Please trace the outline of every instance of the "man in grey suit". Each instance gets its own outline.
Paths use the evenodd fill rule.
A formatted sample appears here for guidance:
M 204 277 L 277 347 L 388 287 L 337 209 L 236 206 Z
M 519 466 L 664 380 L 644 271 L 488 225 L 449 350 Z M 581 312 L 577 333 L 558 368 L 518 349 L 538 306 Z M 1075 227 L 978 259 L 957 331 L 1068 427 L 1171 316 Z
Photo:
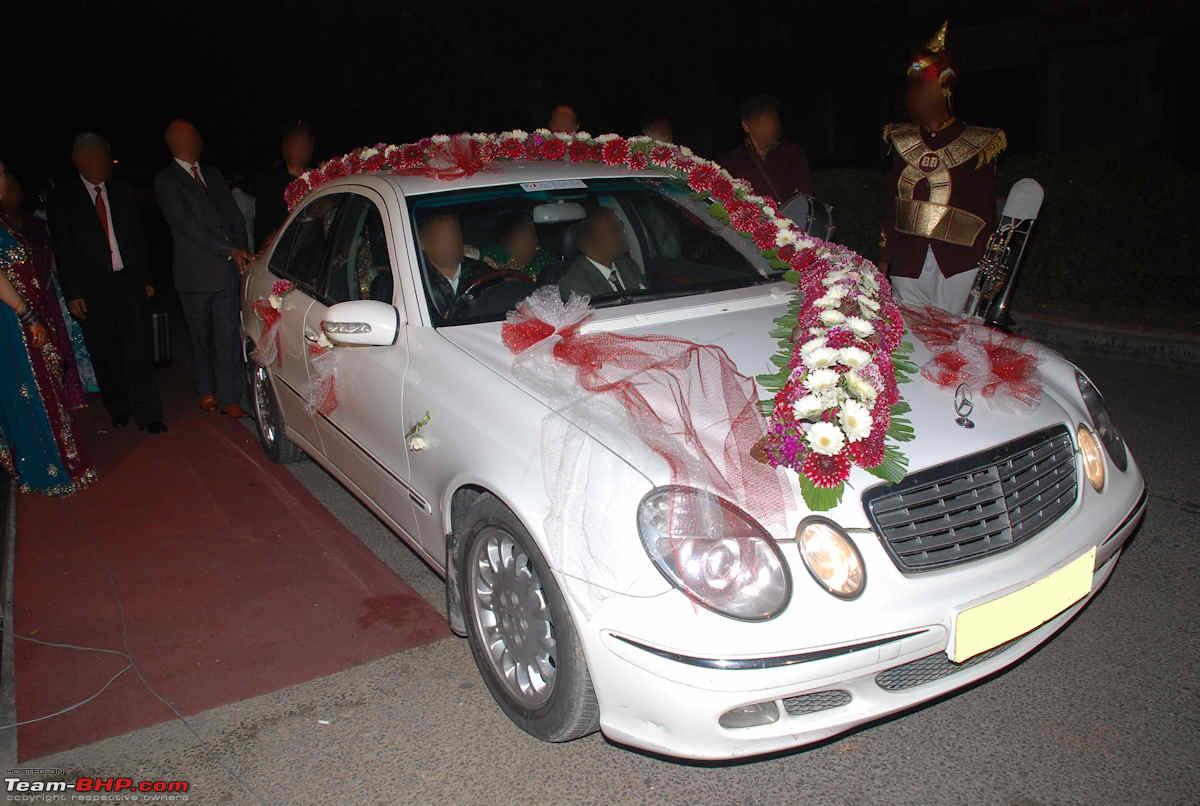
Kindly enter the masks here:
M 627 247 L 620 223 L 611 209 L 601 207 L 596 209 L 585 219 L 578 224 L 577 241 L 581 252 L 565 269 L 559 283 L 561 293 L 566 297 L 572 292 L 592 298 L 645 288 L 645 274 L 627 254 Z
M 186 120 L 172 120 L 166 131 L 166 142 L 174 160 L 155 177 L 154 186 L 156 198 L 173 235 L 173 276 L 191 338 L 195 387 L 203 410 L 218 410 L 232 417 L 247 416 L 240 404 L 242 389 L 242 361 L 239 340 L 240 274 L 251 260 L 244 220 L 224 177 L 215 166 L 198 162 L 204 144 L 195 126 Z

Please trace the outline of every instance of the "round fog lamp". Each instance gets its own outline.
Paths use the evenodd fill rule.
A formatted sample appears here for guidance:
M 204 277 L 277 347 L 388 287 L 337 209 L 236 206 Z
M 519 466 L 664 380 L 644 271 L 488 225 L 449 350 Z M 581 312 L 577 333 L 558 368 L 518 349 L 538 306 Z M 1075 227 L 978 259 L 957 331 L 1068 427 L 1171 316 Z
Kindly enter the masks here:
M 801 523 L 797 531 L 798 542 L 803 562 L 814 579 L 830 594 L 840 598 L 849 599 L 856 597 L 861 591 L 865 582 L 865 567 L 857 548 L 849 536 L 835 522 L 819 517 L 810 517 Z
M 1091 430 L 1086 425 L 1080 424 L 1077 430 L 1077 440 L 1080 453 L 1083 459 L 1085 474 L 1092 487 L 1097 491 L 1102 491 L 1105 481 L 1105 469 L 1103 452 L 1097 439 Z

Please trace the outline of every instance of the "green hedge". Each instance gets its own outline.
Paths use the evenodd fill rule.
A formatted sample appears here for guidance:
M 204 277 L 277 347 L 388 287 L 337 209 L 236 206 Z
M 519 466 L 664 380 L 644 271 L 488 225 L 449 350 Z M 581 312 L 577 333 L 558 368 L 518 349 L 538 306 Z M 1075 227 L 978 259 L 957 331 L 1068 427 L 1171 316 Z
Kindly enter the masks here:
M 1197 270 L 1197 231 L 1200 226 L 1200 192 L 1196 174 L 1156 155 L 1122 153 L 1114 149 L 1098 149 L 1067 153 L 1022 155 L 1000 159 L 999 193 L 1004 194 L 1018 178 L 1035 177 L 1046 189 L 1046 198 L 1026 257 L 1013 306 L 1018 310 L 1062 313 L 1087 319 L 1189 329 L 1200 329 L 1200 274 Z M 813 177 L 818 197 L 836 206 L 837 239 L 873 259 L 877 256 L 884 178 L 882 172 L 840 169 L 819 172 Z

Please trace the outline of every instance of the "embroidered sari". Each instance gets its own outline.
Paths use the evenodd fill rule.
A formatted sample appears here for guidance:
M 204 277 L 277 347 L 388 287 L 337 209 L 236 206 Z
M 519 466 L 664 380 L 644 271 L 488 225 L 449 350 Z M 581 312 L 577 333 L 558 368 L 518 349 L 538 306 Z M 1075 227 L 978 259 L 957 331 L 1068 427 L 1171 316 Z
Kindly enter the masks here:
M 92 483 L 96 477 L 95 470 L 82 454 L 69 412 L 64 385 L 64 359 L 46 313 L 48 306 L 57 303 L 46 273 L 35 264 L 33 251 L 19 235 L 0 222 L 0 268 L 17 291 L 47 325 L 48 337 L 40 348 L 32 346 L 28 327 L 21 325 L 13 310 L 7 305 L 0 305 L 0 465 L 16 477 L 22 491 L 36 491 L 51 495 L 69 495 Z

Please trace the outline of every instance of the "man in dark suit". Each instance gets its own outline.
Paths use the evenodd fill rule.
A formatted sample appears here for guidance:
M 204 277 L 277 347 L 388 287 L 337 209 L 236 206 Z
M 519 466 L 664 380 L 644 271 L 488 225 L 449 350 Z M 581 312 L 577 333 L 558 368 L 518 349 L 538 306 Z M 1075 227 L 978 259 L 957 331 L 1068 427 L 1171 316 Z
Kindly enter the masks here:
M 601 207 L 596 209 L 584 220 L 578 223 L 577 240 L 581 252 L 565 269 L 558 285 L 565 298 L 572 292 L 593 298 L 645 288 L 645 278 L 642 271 L 633 260 L 626 255 L 627 247 L 620 223 L 611 209 Z
M 115 427 L 124 426 L 132 415 L 139 427 L 155 435 L 167 430 L 162 421 L 162 408 L 148 348 L 149 314 L 146 300 L 156 294 L 149 272 L 147 248 L 137 204 L 130 190 L 120 182 L 111 182 L 112 160 L 109 145 L 101 136 L 86 132 L 75 137 L 71 155 L 79 178 L 61 183 L 51 198 L 48 212 L 59 277 L 72 314 L 81 322 L 106 408 Z
M 255 189 L 256 206 L 256 226 L 258 249 L 263 250 L 271 242 L 286 219 L 288 212 L 284 199 L 285 188 L 299 176 L 311 167 L 315 141 L 311 127 L 303 121 L 294 121 L 284 128 L 281 141 L 281 159 L 270 170 L 257 178 Z
M 453 213 L 436 213 L 421 221 L 419 227 L 420 246 L 426 258 L 431 304 L 431 312 L 436 321 L 446 321 L 455 310 L 471 283 L 491 271 L 487 264 L 465 257 L 465 246 L 458 216 Z
M 240 274 L 251 260 L 243 218 L 223 175 L 214 165 L 198 162 L 204 145 L 196 128 L 189 121 L 176 119 L 166 129 L 166 142 L 174 160 L 154 178 L 155 195 L 172 233 L 174 278 L 191 338 L 194 367 L 194 381 L 202 409 L 213 412 L 219 408 L 230 417 L 247 416 L 240 404 L 242 389 L 242 361 L 239 340 Z

